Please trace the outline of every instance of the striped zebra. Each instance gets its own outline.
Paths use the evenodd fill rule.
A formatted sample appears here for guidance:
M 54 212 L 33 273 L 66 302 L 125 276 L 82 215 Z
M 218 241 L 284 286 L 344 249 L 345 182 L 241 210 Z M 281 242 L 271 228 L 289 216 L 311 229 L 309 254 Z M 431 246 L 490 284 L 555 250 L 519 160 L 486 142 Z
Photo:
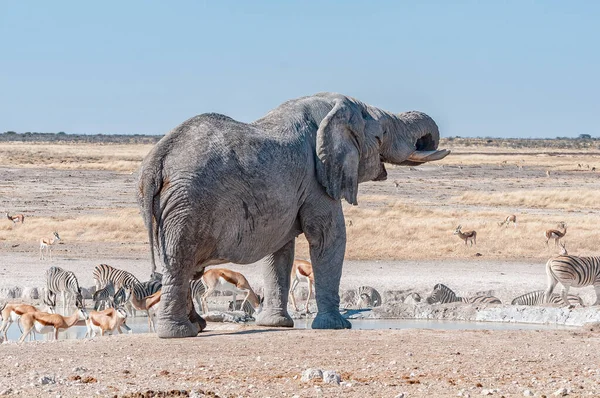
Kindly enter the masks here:
M 142 283 L 132 274 L 124 270 L 116 268 L 106 264 L 98 264 L 93 271 L 93 277 L 95 281 L 97 290 L 99 290 L 109 282 L 111 282 L 114 286 L 115 291 L 119 291 L 122 287 L 131 287 L 136 298 L 140 300 L 160 290 L 160 282 L 153 280 L 143 283 Z M 135 310 L 132 306 L 128 305 L 128 308 L 134 317 L 136 313 Z
M 374 307 L 381 306 L 382 302 L 381 296 L 378 291 L 373 288 L 369 286 L 362 286 L 357 289 L 357 297 L 356 308 L 370 308 Z
M 565 305 L 561 295 L 552 293 L 549 300 L 550 301 L 546 302 L 544 300 L 545 290 L 537 290 L 522 295 L 517 297 L 512 300 L 511 305 L 518 305 L 539 306 L 548 303 L 548 304 Z M 570 294 L 568 297 L 569 303 L 572 305 L 578 305 L 583 306 L 583 302 L 581 298 L 577 295 Z
M 206 292 L 206 288 L 204 284 L 201 279 L 190 280 L 190 284 L 191 296 L 193 301 L 195 305 L 198 310 L 198 313 L 202 313 L 202 308 L 201 299 L 202 295 Z
M 95 302 L 94 309 L 95 311 L 99 311 L 106 308 L 115 307 L 114 303 L 115 289 L 114 285 L 112 281 L 108 281 L 102 289 L 98 290 L 93 294 L 92 298 Z
M 545 292 L 545 301 L 548 301 L 554 289 L 559 282 L 563 287 L 561 294 L 564 303 L 569 303 L 568 298 L 568 292 L 571 287 L 579 288 L 593 285 L 596 293 L 596 300 L 594 306 L 600 304 L 600 257 L 582 257 L 570 255 L 563 255 L 550 259 L 546 264 L 546 269 L 548 286 Z
M 82 309 L 84 308 L 83 297 L 76 277 L 74 273 L 70 271 L 67 271 L 59 267 L 53 266 L 46 271 L 46 292 L 44 301 L 54 312 L 56 305 L 56 297 L 59 292 L 62 293 L 63 313 L 65 313 L 68 299 L 74 298 L 76 307 Z
M 433 290 L 429 297 L 427 297 L 426 302 L 429 304 L 441 303 L 442 304 L 455 302 L 470 303 L 481 304 L 479 303 L 494 304 L 501 304 L 501 301 L 497 298 L 493 296 L 484 296 L 462 297 L 457 296 L 451 289 L 446 286 L 439 283 L 435 285 Z

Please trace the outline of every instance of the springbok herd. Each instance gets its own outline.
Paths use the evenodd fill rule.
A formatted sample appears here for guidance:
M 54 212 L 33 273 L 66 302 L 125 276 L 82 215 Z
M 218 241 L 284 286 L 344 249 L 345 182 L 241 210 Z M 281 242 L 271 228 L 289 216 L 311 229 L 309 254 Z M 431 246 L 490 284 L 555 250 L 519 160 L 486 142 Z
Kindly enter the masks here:
M 147 313 L 149 331 L 153 331 L 155 312 L 161 296 L 162 274 L 154 273 L 148 281 L 140 282 L 133 274 L 106 264 L 99 264 L 94 268 L 93 275 L 96 290 L 93 295 L 94 309 L 90 311 L 86 310 L 81 289 L 74 273 L 58 267 L 50 267 L 46 273 L 46 285 L 43 301 L 47 308 L 46 313 L 33 306 L 22 303 L 5 303 L 0 305 L 2 321 L 0 332 L 4 342 L 8 341 L 7 331 L 14 322 L 22 332 L 19 342 L 23 342 L 28 335 L 32 340 L 36 334 L 53 333 L 54 339 L 58 339 L 58 333 L 76 325 L 86 325 L 86 337 L 123 332 L 121 328 L 132 333 L 126 322 L 128 316 L 135 315 L 135 310 Z M 561 246 L 561 254 L 548 260 L 546 265 L 547 289 L 530 292 L 513 299 L 511 305 L 552 305 L 567 306 L 584 305 L 580 297 L 568 294 L 571 287 L 594 286 L 597 298 L 593 305 L 600 305 L 600 257 L 582 257 L 569 255 L 561 240 L 567 233 L 567 225 L 562 221 L 556 228 L 545 231 L 546 245 L 553 238 L 556 246 Z M 249 314 L 258 313 L 262 308 L 262 299 L 254 291 L 245 277 L 241 273 L 225 268 L 213 268 L 205 271 L 200 280 L 190 280 L 191 294 L 195 304 L 204 314 L 209 313 L 207 298 L 216 291 L 234 293 L 230 308 L 236 310 L 237 306 Z M 300 283 L 308 284 L 308 293 L 303 312 L 308 312 L 314 285 L 314 276 L 310 262 L 297 259 L 293 264 L 291 275 L 290 301 L 294 311 L 299 311 L 294 292 Z M 459 297 L 448 287 L 438 282 L 426 299 L 426 304 L 449 303 L 471 303 L 502 304 L 498 298 L 486 295 L 470 297 Z M 362 286 L 357 290 L 355 307 L 362 308 L 376 307 L 382 304 L 381 295 L 370 286 Z M 49 238 L 40 238 L 40 259 L 52 259 L 52 246 L 61 239 L 57 231 Z M 453 233 L 467 244 L 476 245 L 476 231 L 463 231 L 460 224 Z M 56 297 L 60 294 L 62 299 L 63 314 L 67 312 L 71 299 L 77 310 L 69 316 L 56 313 Z M 515 215 L 509 215 L 497 225 L 508 227 L 511 223 L 516 229 L 518 220 Z M 7 219 L 15 224 L 24 223 L 25 215 L 6 213 Z M 420 294 L 414 293 L 409 296 L 411 303 L 421 302 Z M 563 287 L 560 295 L 552 292 L 559 282 Z M 236 298 L 238 294 L 244 295 L 240 303 Z

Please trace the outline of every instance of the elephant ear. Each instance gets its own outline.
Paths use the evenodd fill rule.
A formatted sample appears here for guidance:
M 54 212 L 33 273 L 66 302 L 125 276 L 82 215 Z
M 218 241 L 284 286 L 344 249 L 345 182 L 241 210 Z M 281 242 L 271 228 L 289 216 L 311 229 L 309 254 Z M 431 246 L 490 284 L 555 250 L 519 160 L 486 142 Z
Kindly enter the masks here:
M 350 204 L 357 205 L 360 155 L 364 140 L 364 121 L 361 114 L 342 102 L 337 102 L 334 107 L 321 122 L 318 129 L 316 139 L 317 165 L 317 179 L 324 188 L 329 196 L 336 200 L 343 198 Z

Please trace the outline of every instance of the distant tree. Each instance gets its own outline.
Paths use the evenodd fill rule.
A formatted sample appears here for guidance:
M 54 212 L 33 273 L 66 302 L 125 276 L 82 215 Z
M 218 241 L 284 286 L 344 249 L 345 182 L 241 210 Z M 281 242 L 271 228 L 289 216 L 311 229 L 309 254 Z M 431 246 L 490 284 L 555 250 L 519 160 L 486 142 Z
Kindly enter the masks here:
M 590 134 L 579 134 L 578 139 L 590 139 L 592 138 Z
M 12 135 L 16 135 L 17 133 L 13 131 L 7 131 L 3 134 Z

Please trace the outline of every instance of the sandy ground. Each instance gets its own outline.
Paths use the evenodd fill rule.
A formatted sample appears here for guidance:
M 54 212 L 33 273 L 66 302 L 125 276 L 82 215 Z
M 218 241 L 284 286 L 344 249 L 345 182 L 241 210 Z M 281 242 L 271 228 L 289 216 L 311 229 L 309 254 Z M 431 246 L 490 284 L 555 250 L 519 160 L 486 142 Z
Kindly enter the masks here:
M 100 339 L 2 345 L 2 392 L 8 395 L 33 396 L 171 396 L 180 395 L 234 397 L 362 397 L 366 396 L 387 397 L 430 397 L 491 395 L 496 396 L 523 396 L 526 390 L 539 397 L 552 396 L 557 390 L 573 396 L 600 396 L 600 334 L 598 330 L 564 331 L 453 331 L 413 330 L 357 331 L 275 330 L 239 326 L 232 330 L 216 329 L 203 333 L 197 338 L 181 340 L 161 340 L 150 334 L 111 337 Z M 302 373 L 309 368 L 336 371 L 341 377 L 341 385 L 327 384 L 319 380 L 302 381 Z

